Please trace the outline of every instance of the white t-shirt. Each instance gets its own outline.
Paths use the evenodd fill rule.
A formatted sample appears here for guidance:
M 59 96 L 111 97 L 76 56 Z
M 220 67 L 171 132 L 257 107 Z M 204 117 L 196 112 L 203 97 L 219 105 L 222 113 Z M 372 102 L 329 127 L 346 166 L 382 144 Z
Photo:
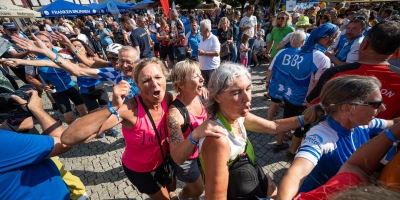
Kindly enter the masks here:
M 218 39 L 215 35 L 211 34 L 210 35 L 206 40 L 201 39 L 198 49 L 201 50 L 208 52 L 220 52 L 220 43 Z M 198 58 L 201 65 L 201 70 L 212 70 L 218 68 L 220 64 L 220 57 L 218 56 L 211 56 L 199 55 Z
M 245 33 L 249 35 L 250 37 L 251 38 L 255 36 L 255 32 L 254 31 L 257 24 L 257 18 L 253 15 L 249 17 L 246 16 L 241 19 L 239 26 L 241 28 L 250 27 L 250 29 L 245 30 L 247 31 L 242 32 L 242 36 Z
M 254 48 L 253 46 L 254 50 L 261 48 L 259 47 L 262 47 L 263 49 L 264 45 L 264 41 L 261 37 L 259 40 L 257 38 L 254 42 Z

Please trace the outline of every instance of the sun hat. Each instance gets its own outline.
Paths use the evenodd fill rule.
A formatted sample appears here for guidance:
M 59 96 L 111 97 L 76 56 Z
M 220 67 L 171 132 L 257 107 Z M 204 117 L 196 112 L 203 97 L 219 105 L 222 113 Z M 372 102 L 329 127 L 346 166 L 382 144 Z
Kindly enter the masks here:
M 309 22 L 309 18 L 306 16 L 301 16 L 298 21 L 295 25 L 298 26 L 311 26 L 311 24 Z

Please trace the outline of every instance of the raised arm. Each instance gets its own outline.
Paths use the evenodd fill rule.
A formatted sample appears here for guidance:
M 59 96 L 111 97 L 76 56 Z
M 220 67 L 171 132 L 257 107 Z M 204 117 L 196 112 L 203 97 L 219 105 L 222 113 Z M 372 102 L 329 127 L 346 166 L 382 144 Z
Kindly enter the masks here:
M 264 119 L 253 114 L 249 113 L 245 118 L 244 124 L 247 130 L 254 132 L 264 133 L 275 134 L 282 132 L 284 132 L 298 128 L 302 125 L 301 124 L 297 116 L 295 117 L 288 118 L 271 121 Z M 307 121 L 303 123 L 307 124 Z
M 127 104 L 123 104 L 125 97 L 130 93 L 130 87 L 129 83 L 123 80 L 118 85 L 114 86 L 113 91 L 113 95 L 112 106 L 115 111 L 119 112 L 120 119 L 118 119 L 117 115 L 113 115 L 107 107 L 101 110 L 87 115 L 77 120 L 70 125 L 64 132 L 61 138 L 62 143 L 73 145 L 85 142 L 95 137 L 104 131 L 115 126 L 124 120 L 124 110 L 127 110 L 126 105 Z

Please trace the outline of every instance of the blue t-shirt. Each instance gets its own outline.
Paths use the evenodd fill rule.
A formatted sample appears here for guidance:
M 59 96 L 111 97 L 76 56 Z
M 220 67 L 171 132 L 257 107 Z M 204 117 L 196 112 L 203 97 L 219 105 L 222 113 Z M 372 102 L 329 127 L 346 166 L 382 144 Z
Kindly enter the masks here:
M 83 94 L 90 94 L 89 92 L 89 88 L 92 88 L 101 83 L 102 82 L 98 79 L 94 79 L 90 77 L 82 76 L 78 77 L 77 78 L 77 82 L 80 87 L 80 93 Z
M 324 54 L 326 50 L 322 45 L 316 44 L 313 51 L 309 53 L 301 55 L 299 54 L 295 55 L 291 62 L 291 66 L 288 77 L 288 80 L 285 86 L 284 93 L 284 99 L 295 105 L 301 106 L 305 105 L 305 99 L 309 89 L 310 85 L 313 80 L 318 80 L 324 71 L 331 66 L 330 59 Z
M 71 78 L 70 74 L 66 71 L 62 69 L 58 69 L 50 67 L 40 67 L 38 70 L 39 74 L 43 80 L 47 83 L 50 83 L 55 86 L 55 88 L 57 92 L 61 92 L 66 90 L 74 86 L 76 84 L 75 83 Z M 37 60 L 49 60 L 49 58 L 48 58 L 43 55 L 39 54 L 37 58 Z M 60 52 L 58 51 L 62 49 L 58 47 L 53 47 L 52 51 L 55 53 Z M 69 58 L 63 56 L 65 60 Z
M 294 67 L 290 64 L 295 64 L 296 62 L 294 60 L 299 52 L 301 50 L 298 48 L 287 48 L 289 49 L 284 49 L 278 52 L 277 54 L 272 61 L 269 69 L 273 71 L 271 79 L 269 84 L 268 91 L 272 98 L 279 99 L 283 101 L 283 97 L 284 87 L 287 81 L 288 75 L 289 72 L 291 67 Z
M 305 158 L 311 162 L 316 166 L 306 178 L 300 188 L 299 192 L 309 192 L 324 184 L 339 171 L 340 168 L 358 148 L 370 140 L 370 134 L 374 135 L 379 133 L 383 130 L 387 128 L 387 121 L 380 119 L 374 119 L 367 125 L 355 127 L 353 130 L 349 130 L 340 125 L 333 117 L 327 117 L 309 130 L 295 158 Z
M 111 32 L 108 28 L 104 28 L 104 30 L 102 31 L 98 30 L 97 29 L 96 34 L 100 36 L 102 45 L 105 46 L 109 46 L 107 45 L 113 44 L 113 42 L 112 38 L 104 33 L 105 31 L 108 34 L 112 33 Z
M 358 61 L 359 48 L 363 40 L 364 36 L 362 35 L 361 35 L 348 42 L 347 42 L 343 45 L 341 49 L 338 49 L 338 52 L 335 57 L 339 60 L 343 62 L 353 63 Z
M 190 25 L 190 21 L 189 20 L 186 16 L 182 16 L 180 19 L 182 22 L 184 26 L 189 25 Z
M 45 159 L 51 152 L 54 146 L 54 141 L 53 137 L 41 135 L 25 134 L 20 134 L 13 132 L 2 130 L 0 130 L 1 139 L 0 142 L 1 149 L 0 158 L 0 199 L 56 199 L 69 200 L 70 198 L 69 191 L 65 183 L 61 178 L 59 170 L 51 159 Z
M 191 30 L 187 35 L 188 40 L 187 44 L 192 50 L 192 56 L 196 57 L 197 55 L 198 57 L 198 47 L 200 43 L 202 36 L 201 38 L 200 31 L 197 31 L 197 34 L 194 36 L 195 35 L 191 34 Z

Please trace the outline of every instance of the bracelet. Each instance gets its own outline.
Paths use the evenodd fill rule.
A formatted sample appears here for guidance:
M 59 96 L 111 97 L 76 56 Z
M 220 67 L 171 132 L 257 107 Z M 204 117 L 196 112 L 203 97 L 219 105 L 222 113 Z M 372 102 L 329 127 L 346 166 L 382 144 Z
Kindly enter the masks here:
M 193 140 L 192 136 L 192 132 L 190 132 L 189 137 L 189 139 L 192 144 L 196 145 L 200 142 Z
M 301 126 L 301 129 L 303 132 L 304 128 L 305 125 L 304 122 L 302 115 L 298 115 L 298 118 L 300 122 Z
M 112 106 L 112 102 L 110 102 L 106 105 L 108 105 L 108 110 L 109 110 L 111 114 L 113 114 L 117 116 L 118 121 L 120 121 L 120 117 L 118 111 L 115 110 Z
M 56 53 L 56 58 L 52 61 L 57 64 L 62 64 L 62 63 L 58 61 L 59 55 L 60 54 Z
M 43 131 L 41 135 L 48 135 L 52 132 L 57 128 L 61 126 L 62 124 L 62 122 L 59 118 L 56 123 L 55 123 L 49 127 L 44 131 Z
M 384 132 L 387 137 L 392 141 L 393 141 L 393 145 L 389 150 L 386 156 L 386 160 L 388 161 L 393 160 L 391 159 L 395 156 L 397 148 L 397 140 L 390 129 L 386 129 Z

